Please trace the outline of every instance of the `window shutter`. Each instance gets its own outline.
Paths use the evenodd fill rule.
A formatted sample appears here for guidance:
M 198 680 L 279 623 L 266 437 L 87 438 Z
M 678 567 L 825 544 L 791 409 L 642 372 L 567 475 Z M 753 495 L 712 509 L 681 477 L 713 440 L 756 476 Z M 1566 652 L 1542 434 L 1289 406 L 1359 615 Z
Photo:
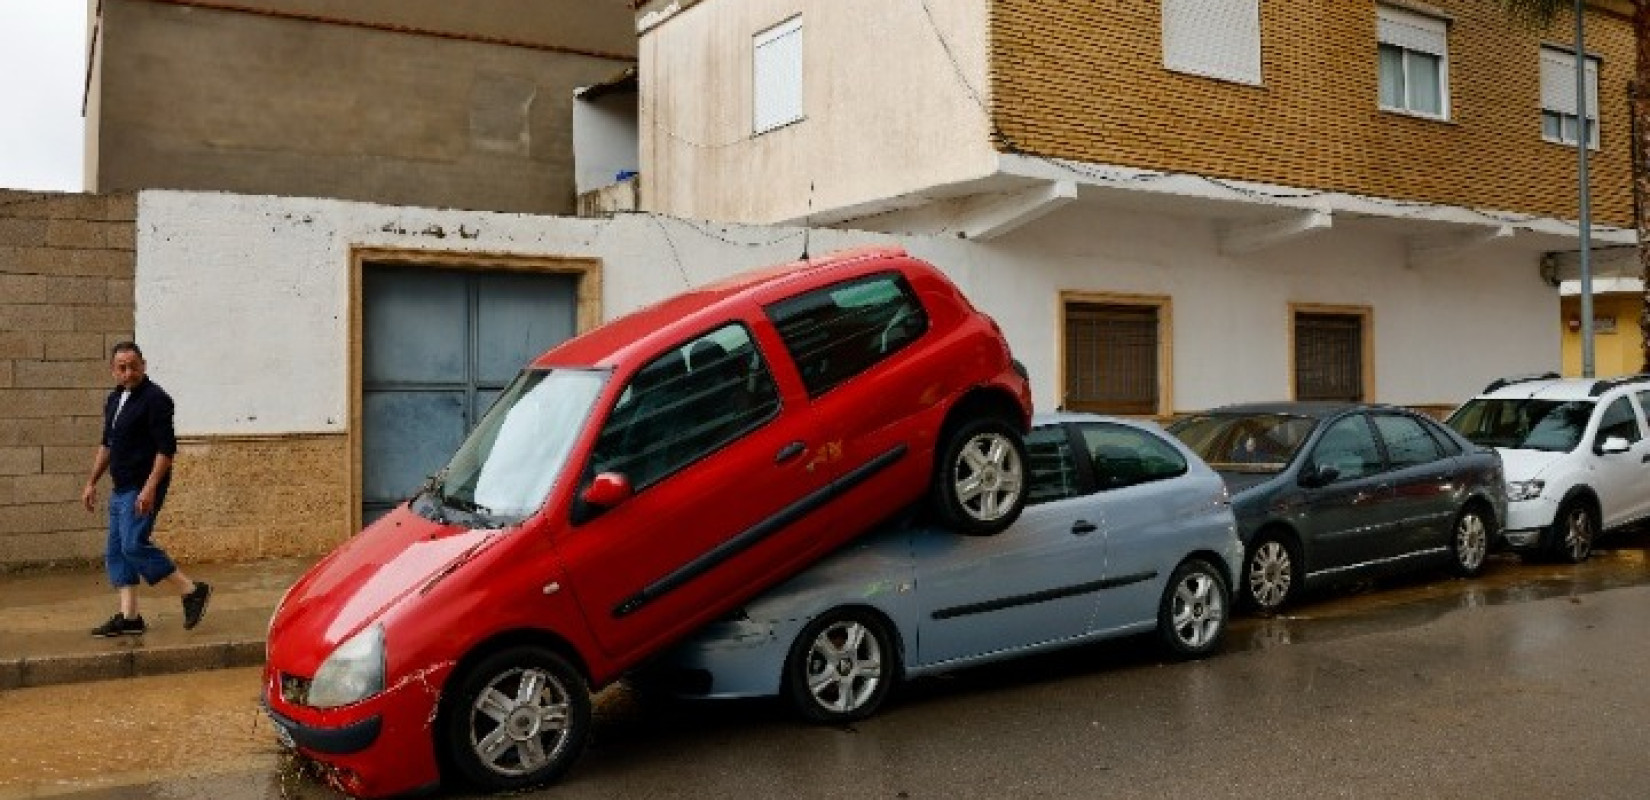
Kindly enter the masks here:
M 1551 48 L 1542 48 L 1540 55 L 1540 72 L 1542 109 L 1572 115 L 1577 113 L 1574 57 L 1572 53 Z M 1596 59 L 1587 58 L 1588 118 L 1597 120 L 1598 100 L 1598 79 Z
M 1406 49 L 1447 58 L 1447 23 L 1443 20 L 1385 6 L 1378 6 L 1377 11 L 1377 32 L 1379 41 Z
M 803 61 L 801 17 L 796 17 L 756 36 L 754 40 L 753 67 L 753 132 L 761 133 L 801 119 L 803 115 Z
M 1071 303 L 1066 306 L 1065 318 L 1066 342 L 1065 407 L 1072 410 L 1125 414 L 1154 414 L 1158 412 L 1158 312 L 1157 307 Z
M 1165 68 L 1230 81 L 1259 85 L 1262 81 L 1259 11 L 1259 0 L 1163 0 L 1162 32 Z

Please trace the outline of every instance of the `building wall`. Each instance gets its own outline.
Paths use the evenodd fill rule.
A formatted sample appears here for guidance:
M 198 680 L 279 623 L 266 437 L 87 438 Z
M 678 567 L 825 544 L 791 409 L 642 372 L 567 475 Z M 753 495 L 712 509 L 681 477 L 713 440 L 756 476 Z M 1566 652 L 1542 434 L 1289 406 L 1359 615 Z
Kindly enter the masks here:
M 404 208 L 339 201 L 160 191 L 140 194 L 136 325 L 156 378 L 178 399 L 177 425 L 183 443 L 161 537 L 178 552 L 214 557 L 319 553 L 353 533 L 350 464 L 351 261 L 359 251 L 407 253 L 408 260 L 472 258 L 592 259 L 600 263 L 600 318 L 607 320 L 680 291 L 750 268 L 796 259 L 805 241 L 799 229 L 729 226 L 643 214 L 587 219 Z M 1556 329 L 1523 321 L 1556 318 L 1558 295 L 1536 277 L 1535 256 L 1486 249 L 1451 265 L 1407 269 L 1401 239 L 1364 232 L 1334 232 L 1243 259 L 1218 256 L 1214 223 L 1075 206 L 989 243 L 815 230 L 805 239 L 812 253 L 870 244 L 901 244 L 939 266 L 984 310 L 997 318 L 1031 373 L 1036 407 L 1050 410 L 1060 403 L 1058 305 L 1062 291 L 1167 295 L 1173 319 L 1172 410 L 1184 412 L 1237 401 L 1286 398 L 1290 391 L 1288 328 L 1291 303 L 1367 306 L 1373 320 L 1373 400 L 1429 407 L 1452 406 L 1498 375 L 1553 369 L 1560 356 Z
M 874 0 L 752 0 L 748 2 L 688 2 L 685 9 L 643 32 L 640 48 L 643 208 L 693 218 L 765 223 L 804 218 L 810 211 L 859 204 L 918 188 L 983 176 L 996 170 L 984 106 L 990 100 L 985 72 L 986 0 L 950 0 L 923 4 Z M 803 18 L 804 120 L 758 135 L 752 135 L 752 37 L 800 13 Z
M 1642 294 L 1622 293 L 1600 294 L 1593 297 L 1595 326 L 1594 347 L 1594 376 L 1602 378 L 1636 374 L 1644 370 L 1644 339 L 1639 324 L 1640 315 L 1644 308 L 1645 299 Z M 1581 376 L 1582 348 L 1580 326 L 1581 315 L 1579 297 L 1563 297 L 1561 318 L 1554 323 L 1562 332 L 1563 374 L 1567 376 Z
M 322 0 L 267 0 L 252 10 L 225 10 L 242 4 L 165 0 L 113 0 L 104 4 L 95 93 L 88 122 L 98 155 L 88 168 L 98 191 L 150 188 L 204 189 L 247 193 L 334 197 L 426 206 L 566 213 L 574 208 L 571 120 L 574 89 L 600 81 L 633 64 L 634 48 L 614 32 L 627 30 L 631 13 L 618 1 L 537 3 L 499 0 L 464 4 L 464 15 L 452 3 L 347 3 Z M 583 28 L 608 31 L 574 50 L 564 41 Z M 459 37 L 436 35 L 443 25 Z
M 108 347 L 132 335 L 136 202 L 132 195 L 91 196 L 0 191 L 0 569 L 12 564 L 84 559 L 103 551 L 105 517 L 85 511 L 79 499 L 100 438 L 102 403 L 113 383 L 107 360 Z
M 1450 120 L 1439 121 L 1378 110 L 1375 4 L 1367 0 L 1294 0 L 1261 2 L 1263 86 L 1241 85 L 1169 71 L 1162 66 L 1161 3 L 1149 0 L 1096 3 L 1051 3 L 1038 0 L 993 0 L 990 5 L 996 121 L 1012 149 L 1089 162 L 1262 181 L 1285 185 L 1576 219 L 1576 150 L 1540 139 L 1539 45 L 1573 43 L 1572 23 L 1560 19 L 1549 32 L 1537 33 L 1508 22 L 1499 4 L 1477 0 L 1431 0 L 1425 6 L 1448 15 Z M 1628 19 L 1596 12 L 1588 18 L 1588 49 L 1602 58 L 1600 84 L 1602 147 L 1591 166 L 1595 222 L 1631 227 L 1627 87 L 1634 65 L 1634 35 Z

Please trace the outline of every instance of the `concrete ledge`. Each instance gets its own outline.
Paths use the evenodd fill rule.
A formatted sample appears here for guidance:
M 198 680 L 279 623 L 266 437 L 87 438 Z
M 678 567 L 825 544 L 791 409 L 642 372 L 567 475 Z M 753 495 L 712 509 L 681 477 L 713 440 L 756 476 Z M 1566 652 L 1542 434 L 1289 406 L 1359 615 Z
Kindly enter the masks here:
M 144 676 L 164 675 L 212 669 L 233 668 L 261 665 L 264 661 L 265 642 L 261 641 L 212 642 L 193 646 L 147 649 L 127 649 L 105 653 L 34 657 L 0 660 L 0 690 L 6 690 Z

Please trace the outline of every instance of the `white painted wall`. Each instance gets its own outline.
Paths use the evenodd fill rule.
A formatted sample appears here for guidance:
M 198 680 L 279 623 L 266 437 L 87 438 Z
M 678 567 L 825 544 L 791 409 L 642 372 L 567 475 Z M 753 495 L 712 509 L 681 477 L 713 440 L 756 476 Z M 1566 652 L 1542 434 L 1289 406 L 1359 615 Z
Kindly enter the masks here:
M 996 168 L 987 115 L 987 0 L 892 2 L 884 0 L 748 0 L 700 3 L 643 32 L 640 42 L 643 208 L 683 217 L 768 223 L 803 218 L 808 214 L 896 196 L 918 189 L 992 174 Z M 804 121 L 752 136 L 752 36 L 801 13 L 804 59 Z
M 1112 212 L 1075 204 L 993 242 L 894 237 L 833 230 L 812 231 L 809 248 L 816 254 L 855 245 L 899 243 L 944 269 L 981 308 L 996 317 L 1032 374 L 1034 397 L 1041 410 L 1058 405 L 1058 292 L 1065 290 L 1171 295 L 1174 326 L 1174 406 L 1178 411 L 1288 396 L 1288 303 L 1369 305 L 1373 308 L 1376 400 L 1402 404 L 1452 404 L 1472 395 L 1494 376 L 1559 368 L 1558 293 L 1539 279 L 1534 257 L 1490 250 L 1445 266 L 1409 269 L 1396 237 L 1339 230 L 1240 260 L 1215 256 L 1215 227 L 1208 221 Z M 348 410 L 349 264 L 352 247 L 366 247 L 558 257 L 594 257 L 603 260 L 604 312 L 610 319 L 681 290 L 752 267 L 793 260 L 802 252 L 803 234 L 796 229 L 725 226 L 643 214 L 587 219 L 391 207 L 340 201 L 147 190 L 139 195 L 136 333 L 156 379 L 178 399 L 178 429 L 183 435 L 343 432 Z
M 638 171 L 640 167 L 636 97 L 632 94 L 619 93 L 590 100 L 573 100 L 572 126 L 576 192 L 580 194 L 616 183 L 620 171 Z

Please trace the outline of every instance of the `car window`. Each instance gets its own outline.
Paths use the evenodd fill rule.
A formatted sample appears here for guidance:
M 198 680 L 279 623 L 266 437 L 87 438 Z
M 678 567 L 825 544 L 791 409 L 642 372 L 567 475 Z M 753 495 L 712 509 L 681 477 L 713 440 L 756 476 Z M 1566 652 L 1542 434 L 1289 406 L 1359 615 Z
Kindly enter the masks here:
M 920 337 L 928 328 L 927 314 L 905 280 L 897 274 L 882 274 L 835 285 L 771 305 L 766 310 L 794 360 L 810 396 L 817 397 L 867 369 Z
M 1211 466 L 1218 470 L 1263 473 L 1279 472 L 1286 467 L 1300 447 L 1310 436 L 1317 424 L 1314 419 L 1278 413 L 1257 413 L 1253 414 L 1226 414 L 1193 416 L 1177 421 L 1168 430 L 1180 439 Z
M 1450 417 L 1448 424 L 1474 443 L 1485 446 L 1560 452 L 1569 452 L 1579 444 L 1594 407 L 1593 400 L 1564 401 L 1509 398 L 1488 399 L 1480 398 L 1469 402 Z
M 672 349 L 641 368 L 621 394 L 598 437 L 591 460 L 591 473 L 614 472 L 623 473 L 638 490 L 715 450 L 772 417 L 780 406 L 772 376 L 744 325 L 731 324 Z
M 1057 425 L 1035 428 L 1025 439 L 1029 462 L 1029 482 L 1027 504 L 1031 505 L 1074 497 L 1080 493 L 1079 480 L 1073 449 L 1064 428 Z
M 1440 458 L 1440 452 L 1435 441 L 1418 420 L 1405 416 L 1390 414 L 1379 414 L 1372 417 L 1381 438 L 1385 445 L 1388 458 L 1394 468 L 1402 468 L 1430 463 Z
M 1375 440 L 1367 422 L 1362 414 L 1355 414 L 1337 420 L 1327 428 L 1313 450 L 1312 463 L 1320 467 L 1333 466 L 1339 473 L 1338 480 L 1354 479 L 1378 473 L 1383 469 L 1383 462 Z
M 1421 421 L 1432 436 L 1445 456 L 1460 456 L 1464 451 L 1457 435 L 1446 426 L 1432 419 L 1428 418 Z
M 1183 475 L 1188 469 L 1187 461 L 1177 448 L 1156 436 L 1140 429 L 1111 423 L 1084 423 L 1079 427 L 1095 473 L 1096 484 L 1101 491 Z
M 1619 437 L 1635 444 L 1642 438 L 1637 419 L 1628 397 L 1621 396 L 1606 408 L 1601 417 L 1597 439 L 1600 444 L 1609 437 Z

